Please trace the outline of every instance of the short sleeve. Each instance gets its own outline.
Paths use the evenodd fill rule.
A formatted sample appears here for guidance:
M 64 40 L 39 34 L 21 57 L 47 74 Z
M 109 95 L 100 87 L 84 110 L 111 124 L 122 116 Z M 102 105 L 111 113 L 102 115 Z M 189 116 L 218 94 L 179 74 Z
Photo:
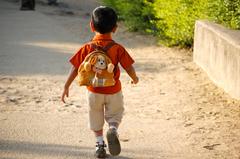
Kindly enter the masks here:
M 133 59 L 125 49 L 126 48 L 120 47 L 118 51 L 119 53 L 119 54 L 118 58 L 121 65 L 124 69 L 126 69 L 130 67 L 134 62 L 134 61 Z
M 88 50 L 88 49 L 86 45 L 82 47 L 81 47 L 78 52 L 73 55 L 69 60 L 69 61 L 75 68 L 79 68 L 79 67 L 84 60 L 89 51 Z

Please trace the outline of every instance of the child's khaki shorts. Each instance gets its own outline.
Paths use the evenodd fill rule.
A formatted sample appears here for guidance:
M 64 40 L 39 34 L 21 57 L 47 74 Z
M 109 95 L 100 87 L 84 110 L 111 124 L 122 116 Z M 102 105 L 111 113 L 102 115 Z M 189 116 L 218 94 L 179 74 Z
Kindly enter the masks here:
M 120 122 L 121 122 L 124 110 L 123 103 L 123 98 L 122 91 L 119 92 L 114 94 L 101 94 L 95 93 L 88 91 L 88 95 L 89 115 L 89 121 L 90 129 L 94 131 L 102 130 L 104 123 L 104 117 L 108 124 L 111 123 L 116 123 L 120 124 Z

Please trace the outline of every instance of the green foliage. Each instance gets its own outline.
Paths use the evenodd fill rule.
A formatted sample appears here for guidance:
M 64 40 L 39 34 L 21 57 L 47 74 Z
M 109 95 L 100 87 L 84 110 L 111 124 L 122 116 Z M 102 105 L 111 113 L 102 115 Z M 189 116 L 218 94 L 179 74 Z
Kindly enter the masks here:
M 177 45 L 184 46 L 191 46 L 193 41 L 194 24 L 197 19 L 201 19 L 205 18 L 204 11 L 206 7 L 206 1 L 208 0 L 174 0 L 170 1 L 164 0 L 156 0 L 153 6 L 155 6 L 153 8 L 155 12 L 155 14 L 158 19 L 156 23 L 158 29 L 160 29 L 164 31 L 159 35 L 160 37 L 161 42 L 164 43 L 169 46 Z
M 212 0 L 209 4 L 209 14 L 212 20 L 219 23 L 224 25 L 227 27 L 234 29 L 240 29 L 240 0 Z
M 158 36 L 161 43 L 170 46 L 192 46 L 193 42 L 193 36 L 195 21 L 199 19 L 208 19 L 222 24 L 230 28 L 235 29 L 240 29 L 240 0 L 170 0 L 114 0 L 103 0 L 105 4 L 106 4 L 114 8 L 119 13 L 120 19 L 124 20 L 126 24 L 131 31 L 141 31 L 153 34 Z
M 112 7 L 116 10 L 119 15 L 119 19 L 120 19 L 124 20 L 128 28 L 132 31 L 137 31 L 148 32 L 148 29 L 152 30 L 152 26 L 150 22 L 152 17 L 155 15 L 151 14 L 149 5 L 147 5 L 147 1 L 145 0 L 103 0 L 103 2 L 107 5 Z

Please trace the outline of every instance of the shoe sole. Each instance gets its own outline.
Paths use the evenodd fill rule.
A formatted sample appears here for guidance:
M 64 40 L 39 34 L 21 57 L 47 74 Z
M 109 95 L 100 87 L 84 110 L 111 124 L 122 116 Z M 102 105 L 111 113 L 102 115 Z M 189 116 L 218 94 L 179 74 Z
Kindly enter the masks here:
M 108 156 L 103 157 L 99 157 L 95 156 L 96 159 L 106 159 L 107 157 Z
M 119 140 L 116 133 L 110 130 L 108 130 L 107 135 L 108 146 L 110 154 L 114 156 L 119 155 L 121 151 L 121 148 Z
M 97 154 L 94 155 L 96 159 L 103 159 L 107 158 L 107 154 L 99 155 L 95 155 Z

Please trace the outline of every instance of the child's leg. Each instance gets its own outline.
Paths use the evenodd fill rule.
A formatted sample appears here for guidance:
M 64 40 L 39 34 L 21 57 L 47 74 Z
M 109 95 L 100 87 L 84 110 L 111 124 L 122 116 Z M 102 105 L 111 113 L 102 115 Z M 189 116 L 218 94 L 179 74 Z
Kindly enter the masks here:
M 95 156 L 98 158 L 105 158 L 106 156 L 105 144 L 103 138 L 103 134 L 104 116 L 104 95 L 90 92 L 88 92 L 88 96 L 89 114 L 89 123 L 90 129 L 94 132 L 96 139 L 96 149 Z
M 89 114 L 89 125 L 90 129 L 94 131 L 96 136 L 98 136 L 102 134 L 102 131 L 104 123 L 104 95 L 90 92 L 88 92 L 88 96 Z
M 96 138 L 96 146 L 95 157 L 100 158 L 105 158 L 106 156 L 106 152 L 105 148 L 106 146 L 103 139 L 103 130 L 98 130 L 100 131 L 94 131 Z
M 95 136 L 96 138 L 96 142 L 100 144 L 100 145 L 104 145 L 103 132 L 103 130 L 98 130 L 100 131 L 94 131 Z
M 124 109 L 123 96 L 121 91 L 117 93 L 112 95 L 107 95 L 105 109 L 105 119 L 109 125 L 110 128 L 114 128 L 118 129 L 119 125 L 121 122 L 123 115 Z
M 118 155 L 121 151 L 120 140 L 119 142 L 117 130 L 119 125 L 121 122 L 123 114 L 124 109 L 123 104 L 123 97 L 122 92 L 118 92 L 118 93 L 111 95 L 107 95 L 105 109 L 105 119 L 108 123 L 109 125 L 109 129 L 107 133 L 107 139 L 108 143 L 109 151 L 113 156 Z

